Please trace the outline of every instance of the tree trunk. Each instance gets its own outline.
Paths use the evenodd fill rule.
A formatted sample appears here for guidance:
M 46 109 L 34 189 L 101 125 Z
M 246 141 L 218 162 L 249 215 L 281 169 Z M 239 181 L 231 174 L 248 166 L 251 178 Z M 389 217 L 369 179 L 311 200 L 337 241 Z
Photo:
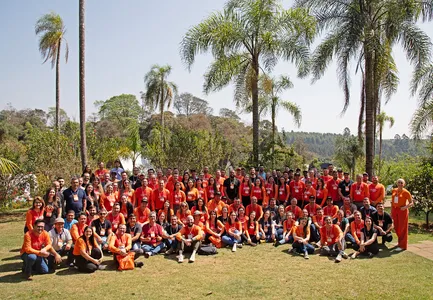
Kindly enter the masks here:
M 380 177 L 381 173 L 381 168 L 382 162 L 381 158 L 382 152 L 382 134 L 383 128 L 381 127 L 379 127 L 379 157 L 378 174 Z
M 162 76 L 161 93 L 160 107 L 160 111 L 161 117 L 160 115 L 161 125 L 161 140 L 162 150 L 165 150 L 165 134 L 164 125 L 165 127 L 164 120 L 164 79 Z
M 275 153 L 275 135 L 276 129 L 275 125 L 276 111 L 276 99 L 274 96 L 272 99 L 271 115 L 272 121 L 272 158 L 271 163 L 272 169 L 274 169 Z
M 84 168 L 85 165 L 87 165 L 87 154 L 86 131 L 86 121 L 85 117 L 86 113 L 85 104 L 85 0 L 79 0 L 79 110 L 80 120 L 81 158 L 82 167 Z
M 364 118 L 365 108 L 365 75 L 363 71 L 362 73 L 362 78 L 361 97 L 360 110 L 358 120 L 358 141 L 360 144 L 362 143 L 364 139 L 362 130 Z
M 60 56 L 61 42 L 61 38 L 58 43 L 57 55 L 56 60 L 56 93 L 55 122 L 55 129 L 58 133 L 59 131 L 59 125 L 60 107 L 60 84 L 59 86 L 60 78 L 60 74 L 59 70 L 60 66 Z
M 376 129 L 377 119 L 376 117 L 379 113 L 380 108 L 379 101 L 379 96 L 380 80 L 379 75 L 380 75 L 378 70 L 379 68 L 379 60 L 378 62 L 379 56 L 376 54 L 374 54 L 374 71 L 373 69 L 374 74 L 373 81 L 374 81 L 373 85 L 374 87 L 373 92 L 374 90 L 373 111 L 374 111 L 373 118 L 373 124 L 374 128 L 373 135 L 374 135 L 373 140 L 373 147 L 374 155 L 376 152 L 376 142 L 377 136 Z M 373 175 L 369 173 L 369 177 Z
M 252 110 L 253 116 L 252 120 L 253 124 L 253 162 L 254 166 L 259 166 L 259 124 L 258 91 L 258 86 L 259 66 L 257 57 L 253 57 L 253 61 L 252 65 L 254 72 L 251 85 L 252 89 Z
M 368 45 L 364 44 L 365 62 L 365 72 L 366 80 L 365 85 L 366 89 L 365 114 L 366 112 L 365 119 L 366 129 L 365 136 L 366 162 L 365 171 L 371 176 L 373 173 L 374 149 L 374 130 L 375 132 L 374 119 L 375 108 L 374 101 L 374 79 L 373 62 L 373 58 L 372 53 Z

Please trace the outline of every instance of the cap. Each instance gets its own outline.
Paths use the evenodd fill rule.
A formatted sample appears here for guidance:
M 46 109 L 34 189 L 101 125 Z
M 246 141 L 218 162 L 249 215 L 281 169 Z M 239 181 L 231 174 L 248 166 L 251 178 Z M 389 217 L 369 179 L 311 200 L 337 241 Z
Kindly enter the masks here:
M 222 192 L 218 191 L 214 194 L 217 195 L 221 195 L 221 193 Z
M 366 171 L 365 173 L 364 171 L 363 176 L 369 176 L 369 175 Z
M 196 210 L 194 213 L 194 216 L 198 216 L 202 214 L 201 211 Z
M 143 198 L 142 201 L 143 202 L 148 202 L 148 199 L 147 198 Z
M 59 223 L 65 223 L 64 219 L 59 217 L 60 218 L 56 218 L 54 222 L 54 224 Z

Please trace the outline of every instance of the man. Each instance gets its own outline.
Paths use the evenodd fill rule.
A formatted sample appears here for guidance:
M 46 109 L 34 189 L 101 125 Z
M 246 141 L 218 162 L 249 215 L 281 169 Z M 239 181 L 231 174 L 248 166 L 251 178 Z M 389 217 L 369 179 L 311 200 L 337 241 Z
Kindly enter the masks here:
M 383 246 L 386 242 L 391 242 L 393 238 L 392 235 L 392 230 L 394 227 L 393 221 L 391 217 L 388 213 L 384 211 L 384 204 L 380 202 L 380 203 L 377 204 L 377 211 L 373 213 L 372 214 L 373 225 L 378 231 L 378 236 L 382 236 L 382 242 Z
M 338 178 L 337 173 L 337 171 L 333 171 L 332 175 L 332 179 L 328 180 L 327 184 L 326 182 L 326 187 L 328 192 L 328 196 L 332 198 L 333 202 L 338 206 L 340 206 L 342 205 L 342 201 L 340 201 L 340 197 L 339 193 L 338 188 L 340 181 Z
M 385 187 L 381 184 L 379 183 L 379 179 L 377 175 L 372 176 L 372 181 L 373 182 L 368 185 L 370 197 L 371 204 L 375 207 L 376 207 L 378 203 L 383 203 L 385 198 Z
M 134 215 L 136 216 L 137 220 L 137 221 L 141 226 L 147 222 L 148 222 L 149 216 L 151 211 L 150 210 L 148 207 L 148 198 L 146 197 L 144 197 L 141 202 L 139 207 L 136 207 L 134 210 Z
M 310 241 L 315 242 L 320 242 L 320 233 L 321 229 L 325 224 L 324 220 L 323 209 L 322 208 L 318 208 L 316 212 L 316 215 L 312 217 L 312 222 L 310 226 L 310 228 L 311 236 Z
M 238 197 L 239 193 L 239 189 L 240 183 L 239 179 L 235 177 L 235 171 L 232 169 L 230 169 L 229 176 L 229 178 L 225 179 L 223 186 L 224 194 L 228 199 L 229 204 L 233 202 L 236 197 Z
M 83 211 L 84 211 L 84 207 L 86 203 L 86 197 L 85 192 L 84 190 L 79 188 L 80 186 L 79 180 L 76 176 L 71 179 L 71 186 L 63 192 L 63 197 L 66 203 L 66 208 L 65 206 L 66 211 L 74 210 L 75 214 L 75 218 L 78 218 L 79 214 Z
M 149 223 L 143 225 L 141 238 L 142 248 L 144 252 L 144 256 L 147 258 L 156 255 L 160 252 L 165 248 L 165 244 L 162 242 L 163 238 L 163 230 L 162 226 L 156 223 L 156 212 L 151 212 L 149 219 Z
M 350 194 L 351 186 L 353 183 L 353 182 L 350 178 L 350 176 L 348 172 L 344 172 L 344 180 L 340 181 L 340 182 L 338 186 L 338 192 L 341 199 L 341 201 L 343 201 L 344 202 L 346 198 L 350 199 Z M 340 203 L 336 203 L 337 205 Z
M 348 218 L 349 221 L 352 222 L 354 218 L 354 212 L 358 210 L 357 209 L 356 205 L 353 204 L 349 198 L 345 198 L 344 201 L 343 205 L 341 208 L 341 210 L 343 210 L 345 214 L 345 217 Z
M 369 181 L 369 174 L 365 172 L 364 174 L 363 172 L 363 176 L 362 181 L 368 185 L 372 183 L 373 182 Z
M 208 211 L 214 210 L 215 211 L 216 211 L 218 217 L 222 215 L 222 208 L 227 205 L 222 201 L 221 200 L 221 192 L 217 191 L 215 194 L 215 198 L 214 199 L 209 201 L 207 204 Z
M 184 227 L 177 233 L 176 238 L 178 241 L 178 247 L 179 251 L 178 262 L 182 263 L 184 259 L 184 255 L 183 255 L 185 251 L 193 251 L 189 259 L 189 262 L 192 263 L 195 261 L 195 256 L 200 246 L 201 241 L 203 237 L 203 233 L 199 226 L 194 225 L 194 218 L 190 214 L 187 218 L 187 226 Z
M 202 212 L 197 210 L 196 210 L 193 215 L 194 221 L 194 225 L 198 225 L 204 234 L 204 230 L 205 226 L 201 220 L 202 216 Z
M 287 206 L 285 210 L 286 212 L 290 212 L 293 214 L 293 218 L 295 221 L 300 218 L 303 217 L 303 213 L 301 208 L 298 206 L 297 205 L 297 200 L 296 198 L 292 198 L 290 202 L 292 204 L 288 206 Z
M 90 174 L 86 172 L 86 173 L 83 174 L 83 183 L 81 185 L 82 187 L 86 187 L 90 182 L 91 174 Z
M 96 207 L 91 205 L 91 206 L 88 207 L 88 212 L 86 225 L 87 224 L 89 227 L 93 221 L 99 218 L 99 216 L 97 214 Z
M 108 173 L 105 173 L 104 177 L 104 181 L 102 182 L 101 182 L 102 184 L 102 188 L 103 186 L 104 190 L 107 185 L 108 184 L 112 182 L 110 176 L 110 172 L 106 172 Z
M 137 183 L 139 183 L 139 169 L 138 167 L 134 167 L 133 170 L 133 174 L 129 177 L 130 183 L 131 181 L 131 186 L 134 190 L 138 188 Z
M 101 246 L 103 251 L 104 250 L 108 250 L 108 238 L 113 235 L 112 234 L 112 226 L 110 221 L 106 219 L 107 215 L 107 211 L 105 208 L 101 208 L 99 215 L 99 218 L 93 221 L 92 222 L 91 227 L 92 227 L 98 242 Z
M 327 197 L 326 202 L 327 205 L 323 208 L 323 212 L 324 216 L 329 216 L 332 218 L 336 218 L 339 210 L 338 206 L 334 205 L 333 206 L 333 201 L 331 197 Z
M 116 234 L 110 238 L 109 251 L 113 253 L 113 257 L 117 268 L 119 267 L 119 262 L 118 264 L 117 256 L 126 257 L 131 251 L 132 246 L 132 242 L 131 235 L 126 232 L 126 224 L 119 224 L 118 230 Z M 134 254 L 134 261 L 140 256 L 141 251 L 136 251 Z M 143 262 L 134 262 L 135 267 L 139 267 L 140 268 L 144 265 Z
M 241 182 L 243 181 L 244 176 L 242 174 L 242 170 L 239 166 L 238 168 L 237 166 L 236 171 L 235 177 Z M 231 171 L 230 169 L 229 173 L 229 175 Z
M 64 224 L 64 228 L 68 230 L 69 231 L 71 230 L 72 226 L 73 225 L 78 222 L 75 218 L 75 211 L 71 210 L 69 210 L 66 215 L 65 221 Z
M 362 215 L 362 219 L 365 220 L 366 216 L 370 216 L 370 218 L 372 214 L 376 212 L 376 210 L 372 205 L 371 207 L 369 198 L 365 197 L 363 201 L 363 206 L 359 209 Z
M 224 184 L 225 179 L 226 178 L 222 177 L 221 172 L 220 170 L 217 170 L 215 174 L 215 179 L 218 191 L 219 189 L 220 191 L 221 186 L 225 185 Z
M 263 215 L 263 210 L 261 206 L 257 204 L 258 201 L 256 196 L 252 196 L 251 199 L 251 204 L 247 205 L 246 210 L 246 216 L 249 216 L 251 212 L 251 211 L 255 211 L 256 215 L 256 220 L 259 221 L 262 219 Z
M 314 187 L 312 186 L 312 182 L 308 180 L 305 183 L 305 189 L 303 194 L 303 198 L 302 202 L 301 207 L 302 208 L 309 203 L 309 200 L 311 196 L 313 196 L 315 200 L 316 196 L 316 191 Z
M 158 211 L 163 208 L 164 204 L 166 201 L 170 201 L 170 191 L 165 188 L 165 184 L 163 180 L 161 180 L 160 179 L 158 188 L 153 191 L 152 194 L 151 206 L 152 210 Z
M 278 212 L 278 206 L 276 204 L 276 199 L 274 198 L 270 198 L 269 203 L 269 204 L 265 209 L 264 211 L 270 211 L 271 215 L 271 219 L 272 217 L 273 219 L 277 216 Z
M 178 219 L 176 215 L 173 215 L 171 218 L 170 225 L 167 226 L 164 231 L 164 235 L 163 236 L 166 241 L 166 245 L 168 249 L 164 254 L 169 255 L 176 252 L 178 247 L 178 242 L 176 238 L 177 233 L 181 230 L 182 226 L 182 225 L 179 224 Z
M 60 192 L 64 193 L 62 192 L 66 189 L 64 185 L 65 185 L 65 181 L 63 177 L 58 177 L 57 180 L 59 182 Z
M 317 178 L 316 178 L 314 169 L 310 169 L 308 172 L 308 177 L 306 178 L 304 178 L 304 184 L 306 181 L 310 181 L 313 187 L 315 188 L 317 185 Z
M 338 178 L 341 182 L 344 178 L 343 171 L 340 167 L 339 169 L 337 169 Z
M 290 195 L 291 199 L 295 198 L 301 200 L 303 200 L 303 196 L 305 189 L 305 185 L 300 179 L 300 172 L 299 174 L 298 172 L 294 174 L 294 180 L 289 182 L 290 191 Z
M 100 180 L 101 183 L 104 183 L 106 179 L 105 174 L 110 172 L 104 167 L 104 163 L 102 161 L 98 163 L 98 169 L 94 171 L 95 176 L 97 176 Z
M 121 173 L 124 172 L 124 169 L 120 167 L 121 165 L 120 160 L 116 159 L 114 162 L 114 168 L 112 168 L 110 172 L 116 174 L 115 178 L 119 181 L 121 180 Z
M 79 237 L 83 235 L 84 231 L 84 230 L 87 226 L 87 216 L 84 212 L 79 215 L 78 222 L 73 225 L 72 224 L 71 230 L 70 232 L 74 243 L 75 245 L 75 243 Z
M 32 277 L 33 272 L 44 274 L 48 273 L 49 269 L 48 267 L 47 260 L 51 252 L 52 247 L 50 238 L 48 233 L 44 229 L 45 224 L 43 220 L 36 220 L 34 224 L 33 230 L 28 231 L 25 235 L 23 244 L 20 252 L 21 258 L 24 264 L 23 269 L 26 280 L 32 280 L 31 275 Z
M 250 169 L 250 184 L 255 185 L 255 182 L 257 178 L 259 178 L 256 173 L 256 169 L 253 167 L 251 168 Z M 262 178 L 261 181 L 263 181 Z
M 329 175 L 329 171 L 328 168 L 325 168 L 322 170 L 323 174 L 321 177 L 326 185 L 327 181 L 331 180 L 333 178 L 331 177 L 333 176 Z
M 331 217 L 327 216 L 325 218 L 325 226 L 322 227 L 320 231 L 320 236 L 321 238 L 320 243 L 321 245 L 320 254 L 326 256 L 337 255 L 335 262 L 340 263 L 343 257 L 347 260 L 348 256 L 344 251 L 345 247 L 344 237 L 343 233 L 338 225 L 332 223 Z
M 229 205 L 228 213 L 230 214 L 233 211 L 235 211 L 237 214 L 239 210 L 240 207 L 241 209 L 241 207 L 245 209 L 245 208 L 242 204 L 240 199 L 237 197 L 236 196 L 233 203 Z
M 120 211 L 120 204 L 119 202 L 115 202 L 112 210 L 107 216 L 108 221 L 110 221 L 112 227 L 112 231 L 115 233 L 117 231 L 118 225 L 122 224 L 126 224 L 125 218 L 123 214 Z
M 343 233 L 343 235 L 345 239 L 345 241 L 349 242 L 353 245 L 355 242 L 355 240 L 351 234 L 350 230 L 350 226 L 349 220 L 345 217 L 344 212 L 343 210 L 339 210 L 337 214 L 337 216 L 333 221 L 334 224 L 338 225 Z
M 264 168 L 263 166 L 259 166 L 258 176 L 262 178 L 263 181 L 266 181 L 267 177 L 266 176 L 266 171 L 265 173 Z
M 369 198 L 369 192 L 368 185 L 361 180 L 363 180 L 363 176 L 359 173 L 356 177 L 356 183 L 352 184 L 351 186 L 350 193 L 350 197 L 352 201 L 357 207 L 359 210 L 363 205 L 363 201 L 365 198 Z
M 68 229 L 64 229 L 64 220 L 61 218 L 55 218 L 54 226 L 49 232 L 52 247 L 55 253 L 49 256 L 48 261 L 50 265 L 53 269 L 56 263 L 62 260 L 61 256 L 67 256 L 67 265 L 72 267 L 74 258 L 73 257 L 73 251 L 72 238 Z
M 210 167 L 206 166 L 203 168 L 203 172 L 204 178 L 207 182 L 211 176 L 212 178 L 212 176 L 209 172 L 209 168 Z
M 134 214 L 130 214 L 128 218 L 128 221 L 126 227 L 126 232 L 130 234 L 131 236 L 131 240 L 132 246 L 131 251 L 134 252 L 138 252 L 142 254 L 143 252 L 141 248 L 141 241 L 140 239 L 142 231 L 142 226 L 141 224 L 137 222 L 137 218 Z
M 334 167 L 332 163 L 330 163 L 327 168 L 328 170 L 328 174 L 332 176 L 333 170 L 334 172 Z
M 308 204 L 303 208 L 306 209 L 308 212 L 308 216 L 312 218 L 314 216 L 317 214 L 317 210 L 322 207 L 319 206 L 321 205 L 316 204 L 314 196 L 310 196 L 309 200 L 309 204 Z M 306 215 L 305 217 L 307 217 Z
M 141 186 L 136 189 L 134 193 L 133 199 L 133 203 L 134 207 L 140 207 L 140 204 L 143 198 L 144 200 L 145 196 L 148 200 L 151 199 L 153 191 L 148 185 L 148 180 L 145 178 L 144 177 L 141 181 Z

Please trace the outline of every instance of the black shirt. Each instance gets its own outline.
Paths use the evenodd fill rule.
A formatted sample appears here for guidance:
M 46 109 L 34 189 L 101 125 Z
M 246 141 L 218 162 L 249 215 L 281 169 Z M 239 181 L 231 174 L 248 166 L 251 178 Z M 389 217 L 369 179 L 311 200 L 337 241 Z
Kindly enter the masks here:
M 376 233 L 377 236 L 378 231 L 372 226 L 370 230 L 368 232 L 366 227 L 363 227 L 361 231 L 363 233 L 364 237 L 364 242 L 365 242 L 371 239 L 374 234 Z M 373 243 L 373 244 L 377 243 L 377 237 Z
M 392 224 L 392 219 L 390 215 L 386 212 L 384 210 L 383 215 L 379 215 L 377 211 L 371 215 L 374 225 L 379 226 L 385 231 L 389 228 L 387 227 Z
M 141 227 L 140 224 L 136 223 L 134 226 L 130 226 L 129 222 L 126 226 L 126 233 L 129 233 L 133 238 L 139 232 L 141 236 L 142 229 L 142 225 Z
M 170 223 L 169 225 L 164 228 L 168 235 L 172 235 L 178 233 L 182 227 L 182 225 L 177 224 L 176 227 L 172 227 Z
M 347 182 L 344 180 L 339 183 L 338 187 L 341 191 L 342 195 L 345 197 L 349 197 L 350 193 L 350 189 L 353 182 L 352 180 L 349 180 L 349 182 Z M 347 191 L 346 188 L 346 187 L 348 187 Z
M 225 179 L 223 186 L 226 187 L 226 193 L 228 198 L 232 200 L 236 197 L 238 197 L 239 191 L 240 182 L 236 177 L 232 178 L 228 177 L 230 178 Z
M 101 236 L 107 236 L 108 238 L 108 230 L 111 229 L 111 222 L 108 220 L 106 218 L 102 224 L 100 219 L 95 219 L 97 220 L 92 221 L 91 226 L 94 227 L 95 227 L 95 231 L 100 237 L 101 235 L 101 229 L 104 229 L 105 231 L 104 235 Z

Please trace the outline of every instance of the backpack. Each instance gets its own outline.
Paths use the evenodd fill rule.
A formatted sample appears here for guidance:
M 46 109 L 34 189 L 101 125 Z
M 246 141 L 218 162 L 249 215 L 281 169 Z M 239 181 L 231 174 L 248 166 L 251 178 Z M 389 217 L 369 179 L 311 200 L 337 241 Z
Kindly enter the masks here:
M 217 248 L 212 244 L 208 245 L 204 245 L 200 247 L 197 253 L 199 255 L 214 255 L 218 253 L 217 250 Z

